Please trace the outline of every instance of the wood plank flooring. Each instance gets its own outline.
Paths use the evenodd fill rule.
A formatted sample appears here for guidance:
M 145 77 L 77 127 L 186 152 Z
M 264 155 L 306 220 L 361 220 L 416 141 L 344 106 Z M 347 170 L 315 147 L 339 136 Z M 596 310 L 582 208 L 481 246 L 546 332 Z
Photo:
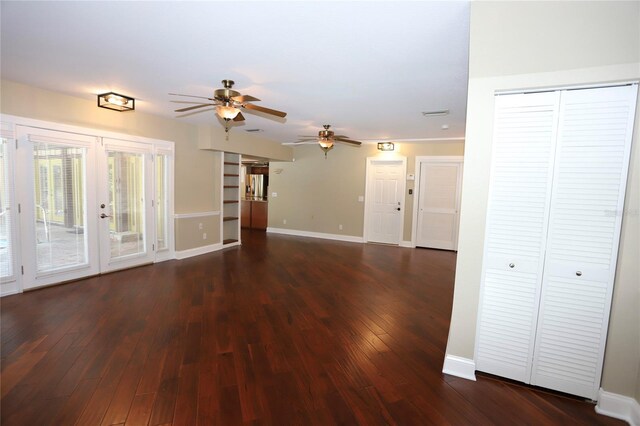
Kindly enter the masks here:
M 611 425 L 624 423 L 596 414 L 590 403 L 482 376 L 475 383 L 441 374 L 452 302 L 455 254 L 450 252 L 337 242 L 244 231 L 242 246 L 198 257 L 128 270 L 1 299 L 1 425 L 241 425 L 245 424 L 304 425 L 409 425 L 450 424 L 454 425 L 575 424 Z

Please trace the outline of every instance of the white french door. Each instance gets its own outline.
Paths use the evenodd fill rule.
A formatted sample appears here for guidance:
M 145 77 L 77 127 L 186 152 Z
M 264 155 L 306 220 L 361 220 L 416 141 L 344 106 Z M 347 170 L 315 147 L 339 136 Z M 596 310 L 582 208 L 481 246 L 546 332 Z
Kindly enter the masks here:
M 169 246 L 170 235 L 167 231 L 167 216 L 171 211 L 167 195 L 167 173 L 163 171 L 162 186 L 156 189 L 154 179 L 154 148 L 152 144 L 106 138 L 25 126 L 16 126 L 18 146 L 16 157 L 17 192 L 20 211 L 21 268 L 23 289 L 31 289 L 152 262 L 155 260 L 156 228 L 163 229 L 161 239 L 165 252 Z M 161 218 L 155 218 L 154 192 L 162 192 L 159 197 L 162 201 Z M 167 169 L 170 153 L 158 154 L 163 162 L 163 170 Z
M 405 160 L 369 160 L 367 168 L 367 196 L 365 229 L 366 241 L 391 244 L 399 244 L 401 236 L 404 213 L 403 208 L 406 164 Z
M 93 188 L 95 180 L 97 137 L 18 126 L 17 131 L 18 146 L 16 163 L 19 176 L 16 183 L 19 204 L 23 283 L 23 289 L 34 288 L 97 274 L 99 270 L 96 197 Z
M 152 147 L 147 144 L 103 138 L 98 181 L 98 213 L 100 240 L 100 272 L 107 272 L 153 262 L 154 258 L 153 245 L 154 238 L 153 173 L 153 158 Z

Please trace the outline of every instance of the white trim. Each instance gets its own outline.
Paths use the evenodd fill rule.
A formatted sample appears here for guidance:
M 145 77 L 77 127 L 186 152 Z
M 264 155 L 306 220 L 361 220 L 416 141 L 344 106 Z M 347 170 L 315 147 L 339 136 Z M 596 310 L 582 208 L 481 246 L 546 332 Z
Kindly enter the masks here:
M 406 206 L 406 195 L 407 157 L 399 155 L 388 157 L 367 157 L 366 161 L 365 176 L 365 192 L 363 225 L 363 236 L 362 238 L 364 242 L 369 242 L 368 233 L 368 221 L 371 207 L 370 202 L 372 200 L 370 184 L 370 174 L 374 163 L 401 163 L 403 169 L 401 182 L 400 195 L 400 206 L 401 210 L 398 239 L 398 245 L 402 242 L 405 218 L 404 209 Z
M 2 297 L 20 293 L 22 293 L 22 290 L 17 280 L 13 279 L 15 280 L 9 281 L 3 281 L 0 285 L 0 297 Z
M 494 93 L 496 96 L 514 94 L 537 93 L 541 92 L 558 91 L 575 90 L 588 89 L 601 88 L 616 87 L 630 85 L 638 85 L 639 83 L 637 79 L 632 81 L 628 81 L 605 83 L 581 84 L 576 85 L 560 86 L 539 87 L 533 88 L 508 89 L 506 90 L 496 90 Z
M 180 260 L 188 258 L 205 254 L 216 251 L 221 250 L 223 247 L 222 243 L 216 243 L 210 245 L 198 247 L 190 249 L 178 251 L 175 252 L 175 259 Z
M 124 141 L 128 141 L 141 142 L 147 144 L 151 143 L 169 149 L 174 150 L 174 142 L 170 141 L 141 136 L 132 135 L 104 130 L 101 128 L 91 128 L 72 125 L 51 121 L 47 121 L 12 115 L 4 114 L 0 114 L 0 121 L 22 126 L 29 127 L 38 128 L 42 130 L 50 130 L 94 137 L 98 137 L 116 139 Z
M 390 138 L 382 139 L 358 139 L 365 144 L 376 144 L 380 142 L 407 143 L 432 142 L 443 142 L 464 141 L 466 137 L 462 136 L 462 137 L 433 138 L 416 138 L 394 139 Z
M 415 248 L 416 247 L 412 241 L 410 240 L 402 240 L 399 245 L 401 247 L 411 248 Z
M 207 211 L 207 212 L 185 213 L 175 214 L 173 215 L 174 219 L 182 219 L 195 218 L 204 217 L 215 216 L 219 216 L 221 212 L 219 211 Z
M 421 176 L 421 164 L 424 162 L 431 162 L 435 163 L 442 162 L 459 162 L 461 170 L 457 188 L 458 194 L 458 199 L 456 200 L 458 208 L 458 226 L 458 231 L 456 237 L 459 240 L 459 231 L 460 213 L 462 189 L 462 182 L 464 167 L 464 156 L 415 156 L 414 176 L 413 203 L 411 242 L 413 247 L 417 247 L 418 208 L 419 200 Z M 456 240 L 455 250 L 457 251 L 458 245 Z
M 605 391 L 600 387 L 598 394 L 598 403 L 595 407 L 595 411 L 599 414 L 615 418 L 626 421 L 632 426 L 640 426 L 640 403 L 636 400 L 630 397 L 625 396 Z
M 476 381 L 475 372 L 475 361 L 471 359 L 456 356 L 452 355 L 447 355 L 446 354 L 442 372 L 445 374 L 451 375 L 473 381 Z
M 0 137 L 7 139 L 6 149 L 5 153 L 7 160 L 5 171 L 8 184 L 8 191 L 9 207 L 13 210 L 9 215 L 9 237 L 11 241 L 11 261 L 12 275 L 3 277 L 0 284 L 0 297 L 7 295 L 21 293 L 22 291 L 22 274 L 18 272 L 19 265 L 22 265 L 22 245 L 20 240 L 19 217 L 18 208 L 19 202 L 17 197 L 15 165 L 17 157 L 17 140 L 15 136 L 14 126 L 10 123 L 5 122 L 1 122 L 2 133 Z
M 267 230 L 268 233 L 280 234 L 316 238 L 325 239 L 349 242 L 360 243 L 364 243 L 364 239 L 361 237 L 345 235 L 323 233 L 290 229 L 268 227 Z

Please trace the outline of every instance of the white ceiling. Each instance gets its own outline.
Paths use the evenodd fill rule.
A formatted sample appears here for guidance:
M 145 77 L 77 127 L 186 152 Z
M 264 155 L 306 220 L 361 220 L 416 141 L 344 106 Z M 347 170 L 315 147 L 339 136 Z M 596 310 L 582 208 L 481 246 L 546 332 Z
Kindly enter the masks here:
M 285 123 L 247 113 L 245 125 L 231 130 L 235 132 L 257 128 L 265 130 L 259 135 L 283 142 L 292 142 L 301 134 L 315 134 L 324 123 L 332 124 L 336 131 L 355 139 L 420 140 L 434 138 L 459 138 L 464 136 L 468 66 L 469 4 L 461 1 L 433 2 L 97 2 L 1 2 L 1 73 L 3 78 L 88 99 L 95 99 L 95 93 L 113 91 L 135 97 L 137 110 L 168 117 L 177 117 L 173 110 L 185 106 L 169 101 L 189 99 L 169 96 L 169 91 L 210 97 L 224 78 L 236 80 L 235 90 L 263 99 L 256 104 L 289 112 Z M 193 123 L 217 123 L 213 110 L 178 119 Z M 421 111 L 451 110 L 448 116 L 424 118 Z M 449 130 L 440 129 L 446 123 Z

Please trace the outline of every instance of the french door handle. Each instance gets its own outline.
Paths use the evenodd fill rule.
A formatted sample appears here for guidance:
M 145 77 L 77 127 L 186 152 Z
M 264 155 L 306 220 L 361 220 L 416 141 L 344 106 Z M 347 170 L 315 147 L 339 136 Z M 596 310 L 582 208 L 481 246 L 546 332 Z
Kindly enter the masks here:
M 101 213 L 100 216 L 100 218 L 104 219 L 105 218 L 109 217 L 109 218 L 113 216 L 107 215 L 105 213 Z

